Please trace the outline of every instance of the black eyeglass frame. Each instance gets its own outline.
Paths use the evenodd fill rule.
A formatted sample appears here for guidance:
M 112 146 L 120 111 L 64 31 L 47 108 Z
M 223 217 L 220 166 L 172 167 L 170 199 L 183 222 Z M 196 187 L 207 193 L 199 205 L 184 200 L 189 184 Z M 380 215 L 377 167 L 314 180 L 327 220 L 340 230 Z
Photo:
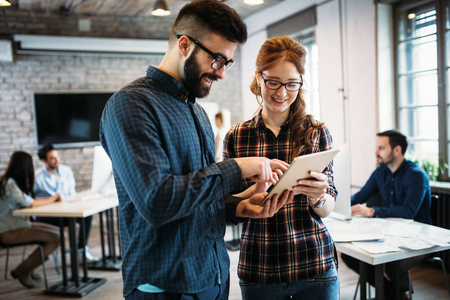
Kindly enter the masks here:
M 292 81 L 284 83 L 281 82 L 276 80 L 268 79 L 264 78 L 263 73 L 261 72 L 259 72 L 260 75 L 263 80 L 265 85 L 267 89 L 272 90 L 278 90 L 283 86 L 285 87 L 286 91 L 293 92 L 299 91 L 303 85 L 303 78 L 301 74 L 300 73 L 300 77 L 301 81 L 297 82 L 298 81 Z M 268 81 L 276 82 L 276 83 L 280 84 L 280 86 L 276 88 L 272 88 L 266 85 Z M 288 88 L 287 84 L 294 84 L 292 83 L 298 84 L 300 85 L 298 89 L 293 90 Z
M 198 46 L 207 53 L 214 58 L 211 64 L 211 68 L 217 71 L 221 69 L 221 68 L 225 66 L 225 71 L 227 71 L 234 65 L 235 61 L 232 59 L 227 60 L 223 55 L 216 53 L 213 52 L 204 46 L 197 40 L 188 35 L 184 34 L 178 34 L 176 35 L 177 39 L 181 38 L 183 35 L 187 37 Z M 213 66 L 216 62 L 220 65 L 218 66 Z

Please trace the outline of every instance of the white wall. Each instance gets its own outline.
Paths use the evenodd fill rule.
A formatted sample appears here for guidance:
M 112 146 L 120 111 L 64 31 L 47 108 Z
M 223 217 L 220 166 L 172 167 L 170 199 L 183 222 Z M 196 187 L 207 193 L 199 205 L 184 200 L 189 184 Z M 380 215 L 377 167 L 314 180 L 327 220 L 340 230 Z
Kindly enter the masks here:
M 379 131 L 383 131 L 395 128 L 395 92 L 394 85 L 395 79 L 394 74 L 393 39 L 394 41 L 393 32 L 394 32 L 393 28 L 392 5 L 378 4 L 377 9 L 378 38 L 377 42 L 378 46 L 377 50 L 378 70 L 378 87 L 377 85 L 379 104 Z
M 259 47 L 264 41 L 267 35 L 265 28 L 269 25 L 301 11 L 313 5 L 317 5 L 317 13 L 316 40 L 319 51 L 319 89 L 321 112 L 321 120 L 326 123 L 332 133 L 335 145 L 349 143 L 351 159 L 351 181 L 353 185 L 362 186 L 376 166 L 374 151 L 375 147 L 376 134 L 379 128 L 379 108 L 377 92 L 377 21 L 376 7 L 373 0 L 296 1 L 292 0 L 287 0 L 251 16 L 245 20 L 249 31 L 249 40 L 242 48 L 242 63 L 243 113 L 244 119 L 249 119 L 257 107 L 255 97 L 248 91 L 249 79 L 254 73 L 254 62 Z M 342 9 L 342 24 L 340 21 L 339 8 Z
M 377 66 L 376 47 L 376 8 L 372 0 L 351 0 L 345 2 L 345 31 L 346 41 L 344 49 L 345 53 L 345 60 L 346 86 L 348 101 L 348 133 L 351 157 L 351 166 L 352 184 L 362 186 L 376 167 L 375 153 L 376 135 L 378 131 L 378 111 L 376 82 Z
M 286 0 L 264 10 L 253 14 L 244 20 L 247 25 L 248 33 L 248 38 L 246 43 L 241 48 L 241 79 L 243 106 L 243 120 L 247 120 L 250 119 L 258 108 L 258 104 L 254 95 L 250 92 L 249 87 L 255 71 L 255 60 L 260 47 L 267 38 L 267 32 L 266 27 L 271 24 L 276 23 L 313 5 L 318 1 L 310 0 L 304 0 L 300 1 L 296 0 Z
M 343 42 L 340 37 L 340 32 L 339 1 L 332 1 L 317 7 L 316 42 L 318 46 L 319 66 L 319 94 L 321 121 L 325 122 L 331 133 L 335 144 L 343 144 L 347 142 L 345 126 L 347 121 L 346 118 L 347 113 L 344 109 L 343 86 L 344 81 L 342 77 L 343 71 L 341 46 L 343 46 Z
M 242 47 L 241 52 L 241 60 L 242 58 L 241 67 L 241 86 L 242 96 L 243 120 L 247 120 L 251 118 L 258 108 L 258 104 L 255 95 L 251 93 L 250 89 L 250 85 L 255 74 L 255 62 L 259 49 L 263 43 L 267 38 L 267 32 L 264 30 L 255 33 L 249 36 L 245 46 Z

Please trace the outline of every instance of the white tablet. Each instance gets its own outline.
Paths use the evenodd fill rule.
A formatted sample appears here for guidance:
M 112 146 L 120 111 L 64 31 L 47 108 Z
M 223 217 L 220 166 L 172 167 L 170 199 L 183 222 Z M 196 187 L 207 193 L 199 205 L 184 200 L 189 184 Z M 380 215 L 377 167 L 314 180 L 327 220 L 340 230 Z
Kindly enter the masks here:
M 296 157 L 280 179 L 276 184 L 269 192 L 265 199 L 269 199 L 275 194 L 281 195 L 284 190 L 293 190 L 293 186 L 297 185 L 297 180 L 310 177 L 309 172 L 312 171 L 318 172 L 322 172 L 332 160 L 339 151 L 339 149 L 331 149 L 333 150 L 323 151 L 319 152 Z

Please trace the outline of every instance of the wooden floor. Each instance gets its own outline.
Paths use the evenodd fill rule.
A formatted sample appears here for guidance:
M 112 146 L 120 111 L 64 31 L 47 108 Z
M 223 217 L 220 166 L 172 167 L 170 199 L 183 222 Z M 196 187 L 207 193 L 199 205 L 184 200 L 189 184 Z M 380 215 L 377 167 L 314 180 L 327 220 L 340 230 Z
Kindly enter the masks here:
M 413 299 L 417 300 L 444 299 L 449 299 L 442 272 L 438 269 L 427 266 L 420 265 L 412 269 L 411 272 L 414 290 Z M 6 281 L 4 275 L 6 256 L 6 250 L 0 250 L 0 299 L 40 300 L 45 299 L 74 299 L 69 297 L 43 295 L 44 283 L 40 282 L 38 287 L 31 289 L 23 287 L 18 281 L 13 279 L 9 273 Z M 85 300 L 106 300 L 123 299 L 122 294 L 122 279 L 119 271 L 89 271 L 89 276 L 94 277 L 102 277 L 107 279 L 106 283 L 96 289 L 84 297 Z M 340 264 L 339 270 L 341 293 L 341 300 L 353 299 L 356 283 L 358 278 L 356 273 L 350 270 L 343 264 Z M 238 251 L 229 252 L 231 263 L 231 277 L 230 300 L 239 300 L 241 299 L 236 270 L 239 255 Z M 90 241 L 89 241 L 91 252 L 100 257 L 100 236 L 98 227 L 94 226 L 92 230 Z M 51 285 L 61 280 L 61 276 L 57 274 L 53 260 L 51 259 L 46 263 L 49 283 Z M 11 250 L 10 254 L 9 271 L 15 267 L 21 260 L 23 247 L 19 247 Z M 228 230 L 226 239 L 232 236 Z M 33 247 L 28 247 L 27 254 L 31 251 Z M 42 273 L 42 268 L 38 268 L 38 272 Z M 372 297 L 374 296 L 374 292 L 372 288 Z

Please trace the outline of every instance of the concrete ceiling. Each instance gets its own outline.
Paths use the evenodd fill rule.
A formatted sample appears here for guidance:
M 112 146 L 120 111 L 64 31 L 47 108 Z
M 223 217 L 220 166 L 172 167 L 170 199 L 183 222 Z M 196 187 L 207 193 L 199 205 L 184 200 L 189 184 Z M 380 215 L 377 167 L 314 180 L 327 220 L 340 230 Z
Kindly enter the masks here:
M 156 0 L 66 0 L 11 0 L 12 6 L 20 10 L 29 11 L 43 11 L 51 13 L 58 12 L 68 14 L 85 15 L 101 15 L 124 16 L 151 16 L 150 14 L 153 9 Z M 277 3 L 283 0 L 265 0 L 263 4 L 259 5 L 251 6 L 243 3 L 243 0 L 223 0 L 226 4 L 233 8 L 244 18 L 251 14 Z M 181 8 L 186 4 L 190 2 L 189 0 L 165 0 L 168 7 L 172 14 L 166 18 L 175 18 Z

